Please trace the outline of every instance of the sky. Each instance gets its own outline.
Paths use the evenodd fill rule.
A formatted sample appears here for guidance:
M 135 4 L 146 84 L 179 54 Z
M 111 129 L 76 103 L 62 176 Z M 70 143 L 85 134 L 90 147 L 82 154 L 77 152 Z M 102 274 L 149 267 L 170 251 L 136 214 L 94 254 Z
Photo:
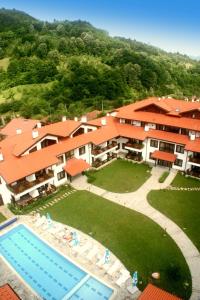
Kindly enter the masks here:
M 47 21 L 60 20 L 75 20 L 79 19 L 87 21 L 96 27 L 106 30 L 112 36 L 121 36 L 138 40 L 158 47 L 171 52 L 178 52 L 192 56 L 200 56 L 200 0 L 50 0 L 0 0 L 0 7 L 9 8 L 13 8 L 24 11 L 36 18 Z

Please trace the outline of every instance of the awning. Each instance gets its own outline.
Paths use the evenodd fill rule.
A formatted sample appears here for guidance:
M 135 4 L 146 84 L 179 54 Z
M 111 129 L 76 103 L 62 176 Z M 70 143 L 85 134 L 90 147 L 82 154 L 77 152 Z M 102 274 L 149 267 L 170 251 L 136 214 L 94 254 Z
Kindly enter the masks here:
M 139 300 L 173 300 L 180 300 L 182 299 L 165 291 L 151 284 L 148 284 L 144 291 L 141 294 L 138 299 Z
M 155 150 L 151 155 L 151 158 L 156 159 L 157 159 L 170 162 L 175 162 L 176 158 L 176 155 L 174 154 L 162 151 Z
M 73 158 L 67 161 L 65 166 L 63 168 L 69 175 L 73 176 L 77 175 L 81 173 L 89 168 L 90 168 L 90 166 L 87 162 L 82 159 Z

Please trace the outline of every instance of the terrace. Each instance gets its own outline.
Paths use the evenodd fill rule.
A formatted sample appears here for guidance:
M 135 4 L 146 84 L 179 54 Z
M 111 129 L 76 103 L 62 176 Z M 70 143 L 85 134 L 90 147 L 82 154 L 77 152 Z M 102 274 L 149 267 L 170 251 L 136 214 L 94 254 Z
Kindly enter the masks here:
M 190 164 L 196 165 L 200 165 L 200 153 L 195 153 L 194 151 L 193 155 L 190 155 L 188 161 Z
M 133 151 L 141 152 L 144 146 L 145 145 L 141 142 L 143 141 L 135 140 L 130 140 L 124 145 L 125 149 Z
M 37 174 L 36 175 L 36 179 L 32 181 L 29 181 L 26 179 L 25 178 L 19 181 L 14 185 L 8 185 L 8 187 L 14 194 L 18 194 L 23 192 L 35 186 L 45 182 L 52 178 L 53 178 L 54 174 L 52 170 L 48 170 L 48 172 L 43 171 Z
M 101 157 L 100 156 L 105 154 L 111 151 L 113 151 L 117 149 L 117 142 L 113 141 L 112 142 L 107 144 L 108 145 L 104 147 L 96 146 L 94 147 L 91 152 L 93 156 L 97 157 Z

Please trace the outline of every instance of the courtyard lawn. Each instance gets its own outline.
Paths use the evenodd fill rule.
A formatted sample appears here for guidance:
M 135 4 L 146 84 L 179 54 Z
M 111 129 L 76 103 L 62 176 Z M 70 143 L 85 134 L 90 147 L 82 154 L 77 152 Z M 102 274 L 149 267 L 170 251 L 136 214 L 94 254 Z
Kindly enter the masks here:
M 188 300 L 191 292 L 191 280 L 190 273 L 184 258 L 179 249 L 171 238 L 166 234 L 164 230 L 148 218 L 138 213 L 86 191 L 77 191 L 44 211 L 43 214 L 50 213 L 52 219 L 74 227 L 90 235 L 107 247 L 122 261 L 131 273 L 136 270 L 139 272 L 139 281 L 138 288 L 143 289 L 149 281 Z M 160 272 L 162 278 L 156 281 L 151 278 L 152 272 Z M 177 266 L 180 272 L 175 271 Z
M 4 215 L 0 213 L 0 223 L 1 223 L 6 220 L 5 216 Z
M 86 173 L 89 177 L 91 183 L 97 186 L 112 192 L 124 193 L 127 192 L 132 192 L 138 189 L 150 176 L 151 168 L 147 165 L 134 163 L 120 159 L 113 162 L 107 166 L 97 171 L 91 171 Z
M 200 236 L 199 232 L 200 224 L 200 191 L 177 191 L 161 190 L 159 191 L 151 191 L 148 196 L 148 200 L 150 204 L 171 219 L 178 225 L 182 228 L 198 249 L 200 252 Z
M 185 177 L 187 176 L 180 174 L 182 173 L 177 173 L 176 177 L 173 179 L 175 180 L 173 180 L 171 185 L 175 187 L 200 187 L 200 180 L 193 178 L 189 177 Z

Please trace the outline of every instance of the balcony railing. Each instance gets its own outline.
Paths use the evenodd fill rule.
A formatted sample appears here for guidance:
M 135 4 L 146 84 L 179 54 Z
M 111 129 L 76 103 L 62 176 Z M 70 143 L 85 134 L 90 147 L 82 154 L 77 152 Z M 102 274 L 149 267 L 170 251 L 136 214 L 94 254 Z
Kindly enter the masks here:
M 129 142 L 125 144 L 125 148 L 126 147 L 132 148 L 140 150 L 144 147 L 144 144 L 140 143 L 131 143 Z
M 126 158 L 129 159 L 136 161 L 140 161 L 138 162 L 142 161 L 142 155 L 141 154 L 133 153 L 129 153 L 131 152 L 127 153 Z
M 36 178 L 36 180 L 30 182 L 26 180 L 26 179 L 20 182 L 15 185 L 11 186 L 12 185 L 8 185 L 8 187 L 14 194 L 18 194 L 24 192 L 24 191 L 33 187 L 45 181 L 46 181 L 54 176 L 54 175 L 53 171 L 48 171 L 50 172 L 42 174 Z
M 195 163 L 196 164 L 200 164 L 200 157 L 194 157 L 190 156 L 189 158 L 189 162 Z
M 109 155 L 106 160 L 103 160 L 103 161 L 99 159 L 97 159 L 92 163 L 92 167 L 97 168 L 98 168 L 103 165 L 110 161 L 111 160 L 115 158 L 117 158 L 117 154 L 113 153 L 111 154 L 113 155 Z
M 200 178 L 200 169 L 199 171 L 197 170 L 187 170 L 186 174 L 190 176 L 191 176 L 195 177 Z
M 91 151 L 92 155 L 96 156 L 107 151 L 108 150 L 113 148 L 117 146 L 117 142 L 112 142 L 112 143 L 107 145 L 107 146 L 102 148 L 100 147 L 96 147 Z

